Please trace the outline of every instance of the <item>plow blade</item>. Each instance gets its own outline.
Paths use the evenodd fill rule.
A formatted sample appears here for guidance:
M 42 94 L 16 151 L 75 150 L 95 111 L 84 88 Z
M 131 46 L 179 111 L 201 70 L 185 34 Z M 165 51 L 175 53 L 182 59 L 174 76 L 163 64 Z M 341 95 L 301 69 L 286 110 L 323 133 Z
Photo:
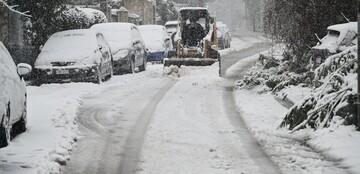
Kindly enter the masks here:
M 169 67 L 167 66 L 174 65 L 175 65 L 179 67 L 182 65 L 187 66 L 209 66 L 216 62 L 217 60 L 218 59 L 206 58 L 165 58 L 164 61 L 164 66 Z

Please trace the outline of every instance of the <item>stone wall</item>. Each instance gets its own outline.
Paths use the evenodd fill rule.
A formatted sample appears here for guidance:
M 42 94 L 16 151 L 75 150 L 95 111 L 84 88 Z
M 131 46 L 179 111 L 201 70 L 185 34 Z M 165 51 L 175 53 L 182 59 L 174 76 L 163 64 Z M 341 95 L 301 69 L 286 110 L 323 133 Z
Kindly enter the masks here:
M 8 27 L 9 21 L 9 15 L 8 11 L 5 7 L 1 6 L 0 7 L 0 41 L 3 42 L 4 45 L 7 46 L 9 45 L 9 25 Z
M 24 38 L 23 25 L 23 21 L 21 20 L 21 16 L 17 13 L 9 12 L 9 10 L 2 6 L 0 6 L 0 41 L 3 42 L 3 43 L 10 53 L 16 64 L 21 63 L 29 63 L 27 64 L 33 65 L 33 63 L 38 53 L 38 51 L 34 48 L 28 45 L 25 45 Z
M 140 15 L 140 16 L 142 20 L 142 24 L 154 24 L 154 8 L 153 3 L 147 0 L 124 0 L 124 4 L 125 8 L 130 12 L 128 13 L 134 13 Z

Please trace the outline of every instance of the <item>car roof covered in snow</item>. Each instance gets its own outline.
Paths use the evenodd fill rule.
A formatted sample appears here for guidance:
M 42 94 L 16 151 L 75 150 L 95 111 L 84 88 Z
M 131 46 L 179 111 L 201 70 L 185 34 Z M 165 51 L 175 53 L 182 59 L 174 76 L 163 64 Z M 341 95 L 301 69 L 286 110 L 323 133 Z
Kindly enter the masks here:
M 345 32 L 350 30 L 356 32 L 357 34 L 358 30 L 358 23 L 356 22 L 350 22 L 348 23 L 338 24 L 330 26 L 326 29 L 331 30 L 333 30 L 341 32 Z
M 118 22 L 112 22 L 108 23 L 101 23 L 93 25 L 91 28 L 109 28 L 116 27 L 114 28 L 123 27 L 129 27 L 136 26 L 132 23 Z
M 209 10 L 207 8 L 201 7 L 183 7 L 179 9 L 181 10 L 179 11 L 190 10 Z
M 164 24 L 166 25 L 175 25 L 179 24 L 179 21 L 169 21 Z
M 101 33 L 103 34 L 105 38 L 108 42 L 113 52 L 115 52 L 121 49 L 126 49 L 131 48 L 131 41 L 132 43 L 131 36 L 131 27 L 135 27 L 135 25 L 131 23 L 121 23 L 115 22 L 117 23 L 106 23 L 96 24 L 91 27 L 91 29 Z
M 138 26 L 138 28 L 144 40 L 146 48 L 151 52 L 163 51 L 165 50 L 164 43 L 164 39 L 167 35 L 168 36 L 166 32 L 163 31 L 166 31 L 164 26 L 160 25 L 140 25 L 142 26 Z
M 138 26 L 138 29 L 141 30 L 146 29 L 159 30 L 163 30 L 164 28 L 164 26 L 160 25 L 142 25 Z
M 176 25 L 180 23 L 177 21 L 169 21 L 165 23 L 165 27 L 167 25 Z

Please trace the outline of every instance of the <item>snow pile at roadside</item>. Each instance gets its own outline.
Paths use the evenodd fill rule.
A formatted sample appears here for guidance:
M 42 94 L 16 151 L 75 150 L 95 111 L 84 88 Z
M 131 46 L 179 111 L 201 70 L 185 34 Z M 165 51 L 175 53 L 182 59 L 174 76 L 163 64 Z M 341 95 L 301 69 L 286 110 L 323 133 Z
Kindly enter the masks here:
M 282 106 L 275 100 L 273 95 L 268 92 L 264 92 L 265 87 L 261 85 L 248 90 L 249 89 L 243 89 L 235 91 L 235 97 L 239 111 L 246 122 L 250 131 L 253 132 L 254 136 L 262 145 L 265 150 L 280 167 L 284 173 L 330 173 L 339 174 L 352 172 L 355 173 L 360 173 L 360 152 L 356 151 L 360 141 L 360 132 L 356 131 L 354 126 L 345 126 L 340 123 L 344 122 L 336 116 L 329 128 L 325 128 L 315 131 L 312 129 L 304 129 L 291 134 L 289 130 L 278 128 L 287 111 L 287 109 Z M 285 95 L 295 103 L 301 101 L 308 96 L 310 92 L 310 88 L 304 88 L 300 86 L 290 86 L 279 91 L 278 94 Z M 232 69 L 241 69 L 249 64 L 249 60 L 254 60 L 254 56 L 250 57 L 240 61 L 226 73 L 231 76 Z M 303 145 L 306 143 L 309 147 Z M 290 162 L 290 165 L 284 165 Z
M 282 99 L 288 99 L 290 102 L 295 103 L 299 102 L 300 101 L 304 100 L 304 99 L 309 97 L 311 93 L 312 89 L 307 87 L 305 87 L 301 85 L 296 86 L 292 85 L 286 87 L 280 91 L 276 92 L 276 95 Z
M 41 151 L 42 153 L 35 154 L 37 157 L 32 159 L 33 165 L 36 165 L 36 173 L 60 173 L 60 164 L 63 166 L 70 157 L 70 152 L 74 144 L 78 137 L 77 132 L 78 128 L 75 119 L 78 106 L 81 104 L 81 96 L 100 88 L 99 86 L 91 83 L 78 83 L 76 84 L 59 84 L 43 85 L 39 87 L 28 87 L 29 104 L 28 109 L 29 110 L 28 125 L 29 129 L 26 133 L 30 135 L 19 138 L 18 141 L 28 141 L 23 143 L 28 148 L 34 148 L 34 151 Z M 34 139 L 39 139 L 39 141 L 34 141 Z M 46 125 L 46 129 L 42 127 Z
M 162 68 L 155 66 L 148 66 L 149 71 L 133 74 L 118 76 L 114 76 L 110 80 L 99 85 L 91 83 L 46 84 L 39 87 L 31 86 L 27 86 L 28 102 L 28 130 L 14 138 L 7 147 L 0 149 L 0 174 L 12 174 L 16 173 L 27 174 L 36 174 L 61 173 L 59 166 L 65 164 L 70 157 L 71 150 L 76 144 L 78 138 L 78 127 L 76 120 L 77 110 L 82 103 L 82 97 L 99 92 L 108 88 L 117 87 L 120 85 L 129 84 L 134 81 L 141 81 L 150 78 L 161 76 Z

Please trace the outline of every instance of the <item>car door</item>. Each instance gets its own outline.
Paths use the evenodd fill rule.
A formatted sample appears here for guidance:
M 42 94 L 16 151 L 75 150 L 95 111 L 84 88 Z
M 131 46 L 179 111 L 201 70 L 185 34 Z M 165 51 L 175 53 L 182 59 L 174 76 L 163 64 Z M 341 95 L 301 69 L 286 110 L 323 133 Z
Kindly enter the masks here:
M 101 33 L 97 33 L 96 35 L 97 41 L 98 47 L 99 45 L 99 50 L 101 54 L 101 58 L 100 71 L 102 74 L 110 73 L 107 71 L 109 71 L 112 65 L 111 64 L 111 51 L 109 46 L 106 41 L 104 37 Z
M 135 65 L 138 66 L 142 65 L 144 61 L 144 53 L 145 53 L 144 49 L 145 49 L 143 41 L 140 33 L 137 28 L 138 27 L 133 26 L 131 30 L 132 30 L 133 45 L 135 52 Z
M 1 87 L 0 96 L 1 104 L 0 108 L 4 108 L 10 101 L 10 120 L 11 124 L 17 121 L 21 118 L 26 98 L 25 96 L 26 92 L 26 88 L 22 80 L 18 74 L 17 69 L 13 60 L 4 45 L 0 41 L 0 64 L 1 62 L 0 69 L 0 83 Z

